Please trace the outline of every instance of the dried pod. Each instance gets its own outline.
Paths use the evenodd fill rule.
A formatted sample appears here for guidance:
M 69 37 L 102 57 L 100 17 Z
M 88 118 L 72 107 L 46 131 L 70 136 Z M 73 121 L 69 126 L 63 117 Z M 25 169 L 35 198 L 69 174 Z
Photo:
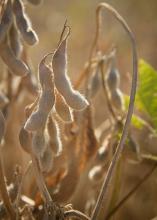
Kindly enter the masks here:
M 39 131 L 33 133 L 32 142 L 32 152 L 38 157 L 42 155 L 43 155 L 44 151 L 45 151 L 46 145 L 45 138 L 43 130 Z
M 27 0 L 28 2 L 34 5 L 38 5 L 42 3 L 42 0 Z
M 12 23 L 12 18 L 13 20 L 12 15 L 12 11 L 11 0 L 8 0 L 7 5 L 1 20 L 0 27 L 0 42 L 1 44 L 4 40 L 10 27 Z
M 123 111 L 124 109 L 124 101 L 122 92 L 118 89 L 114 90 L 113 90 L 110 95 L 111 102 L 114 107 L 117 111 Z
M 41 112 L 37 110 L 38 111 L 33 112 L 27 120 L 25 124 L 24 129 L 26 129 L 26 130 L 31 132 L 40 130 L 44 130 L 45 124 L 46 124 L 47 116 L 43 111 Z
M 9 103 L 9 98 L 8 100 L 7 96 L 5 96 L 5 93 L 4 95 L 1 91 L 0 94 L 0 108 L 2 108 Z
M 32 74 L 27 75 L 23 80 L 22 82 L 22 86 L 26 88 L 28 92 L 34 96 L 38 95 L 37 94 L 37 90 L 38 90 L 35 76 L 31 73 Z
M 25 127 L 28 131 L 31 131 L 44 130 L 47 118 L 54 105 L 55 101 L 54 89 L 54 85 L 52 79 L 52 73 L 49 68 L 47 68 L 45 64 L 45 60 L 47 56 L 45 56 L 42 60 L 39 66 L 39 79 L 41 83 L 41 90 L 42 88 L 41 94 L 38 101 L 38 107 L 36 111 L 32 113 L 26 122 Z M 34 108 L 34 105 L 33 106 Z
M 120 81 L 120 74 L 118 70 L 118 69 L 113 66 L 111 66 L 108 71 L 106 75 L 106 79 L 107 85 L 110 91 L 114 90 L 119 87 Z
M 21 55 L 23 48 L 22 44 L 20 40 L 20 37 L 18 31 L 15 26 L 14 24 L 13 24 L 10 29 L 9 35 L 10 45 L 10 46 L 14 53 L 16 57 L 19 57 Z
M 27 132 L 29 131 L 27 131 L 22 127 L 19 134 L 19 138 L 20 144 L 23 150 L 28 153 L 31 154 L 31 144 L 32 146 L 30 134 Z
M 90 80 L 88 88 L 90 93 L 90 97 L 93 98 L 95 97 L 100 88 L 101 84 L 100 76 L 99 72 L 99 68 L 97 66 L 96 71 L 93 72 Z
M 41 167 L 42 172 L 46 172 L 47 173 L 52 169 L 53 163 L 53 153 L 50 147 L 47 147 L 42 156 L 40 157 Z
M 12 50 L 6 42 L 1 45 L 0 46 L 0 55 L 2 59 L 7 66 L 10 71 L 14 74 L 18 76 L 22 76 L 22 77 L 30 73 L 30 69 L 29 68 L 24 62 L 17 58 Z
M 88 105 L 88 101 L 77 91 L 73 89 L 69 78 L 67 74 L 67 39 L 64 39 L 59 46 L 55 53 L 53 57 L 52 64 L 54 75 L 54 82 L 56 87 L 59 92 L 64 98 L 68 105 L 72 108 L 76 110 L 81 110 L 87 107 Z
M 27 119 L 31 114 L 37 105 L 38 103 L 39 97 L 38 95 L 34 102 L 30 104 L 25 107 L 25 115 Z
M 73 117 L 72 110 L 66 103 L 64 100 L 64 99 L 56 90 L 55 97 L 56 95 L 55 109 L 61 119 L 65 122 L 71 122 L 73 121 Z
M 104 174 L 104 171 L 102 166 L 98 165 L 97 165 L 93 167 L 90 171 L 88 176 L 89 178 L 92 182 L 96 182 L 102 179 Z
M 129 159 L 134 159 L 132 160 L 140 159 L 138 160 L 142 159 L 140 157 L 140 149 L 139 144 L 135 140 L 129 133 L 127 143 L 126 142 L 125 152 L 124 150 L 126 157 L 127 155 Z
M 49 145 L 53 152 L 56 156 L 60 155 L 62 151 L 62 143 L 60 137 L 60 132 L 57 122 L 49 116 L 47 124 L 47 128 L 49 137 Z
M 43 111 L 45 114 L 49 114 L 49 113 L 53 107 L 55 102 L 55 98 L 54 93 L 52 90 L 44 90 L 44 92 L 43 90 L 39 99 L 39 111 Z
M 104 163 L 104 161 L 107 161 L 109 152 L 108 146 L 109 144 L 108 139 L 106 142 L 106 139 L 103 143 L 103 144 L 99 149 L 97 155 L 97 160 L 100 162 Z
M 32 30 L 31 24 L 29 19 L 26 14 L 24 9 L 24 5 L 22 1 L 21 0 L 17 0 L 13 2 L 13 11 L 16 19 L 16 23 L 19 30 L 23 38 L 29 45 L 33 45 L 37 43 L 38 43 L 38 37 L 34 30 Z
M 0 143 L 3 137 L 4 137 L 5 131 L 5 119 L 1 111 L 0 112 Z
M 41 61 L 38 68 L 39 69 L 38 73 L 39 77 L 39 81 L 42 89 L 52 89 L 54 87 L 53 78 L 52 71 L 45 63 L 45 61 L 46 55 Z

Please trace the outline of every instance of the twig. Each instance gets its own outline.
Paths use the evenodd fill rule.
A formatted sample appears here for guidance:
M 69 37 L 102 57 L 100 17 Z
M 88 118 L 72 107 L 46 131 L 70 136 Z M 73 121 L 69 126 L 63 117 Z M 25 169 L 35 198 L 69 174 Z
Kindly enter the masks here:
M 31 156 L 32 158 L 32 163 L 34 170 L 34 174 L 35 172 L 37 184 L 42 195 L 43 199 L 47 205 L 53 204 L 52 203 L 52 199 L 49 193 L 45 183 L 44 180 L 43 176 L 41 172 L 38 159 L 33 155 L 33 152 Z
M 128 194 L 124 196 L 122 200 L 121 198 L 121 200 L 107 215 L 105 219 L 105 220 L 109 220 L 124 204 L 139 188 L 152 174 L 156 169 L 157 168 L 157 164 L 156 162 L 154 166 L 153 164 L 153 168 L 152 166 L 151 168 L 143 177 L 129 192 L 130 193 L 126 193 Z
M 25 177 L 29 171 L 31 167 L 32 163 L 32 161 L 29 161 L 28 166 L 27 166 L 25 171 L 21 179 L 21 181 L 19 185 L 18 192 L 16 198 L 15 205 L 18 209 L 20 200 L 21 194 L 21 192 Z
M 7 189 L 5 181 L 4 173 L 3 168 L 2 160 L 1 155 L 1 151 L 0 153 L 0 193 L 5 207 L 11 219 L 15 219 L 16 215 L 14 210 L 12 206 L 12 205 Z
M 103 8 L 108 10 L 122 25 L 125 30 L 128 34 L 132 45 L 133 61 L 133 68 L 132 83 L 130 95 L 130 99 L 129 106 L 122 134 L 121 138 L 108 170 L 97 200 L 97 201 L 92 214 L 91 220 L 96 220 L 98 216 L 103 200 L 103 199 L 106 200 L 109 185 L 110 185 L 117 163 L 121 154 L 123 150 L 124 144 L 127 137 L 128 131 L 130 125 L 131 119 L 133 113 L 134 103 L 136 91 L 137 78 L 138 66 L 138 61 L 137 57 L 136 44 L 134 36 L 131 30 L 128 26 L 127 24 L 120 14 L 112 7 L 106 3 L 100 3 L 97 9 L 97 13 L 100 14 L 100 13 Z
M 74 218 L 84 220 L 90 220 L 90 218 L 88 216 L 81 212 L 77 210 L 68 210 L 70 211 L 65 211 L 64 214 L 65 219 L 72 218 Z

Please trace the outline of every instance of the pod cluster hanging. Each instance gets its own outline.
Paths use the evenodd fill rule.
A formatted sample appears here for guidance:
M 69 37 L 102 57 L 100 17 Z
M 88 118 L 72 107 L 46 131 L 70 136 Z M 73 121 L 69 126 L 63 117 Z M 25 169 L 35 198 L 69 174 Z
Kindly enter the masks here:
M 67 74 L 67 42 L 68 34 L 60 43 L 57 49 L 53 54 L 52 60 L 52 64 L 46 64 L 47 57 L 51 55 L 52 53 L 45 56 L 41 61 L 38 67 L 39 91 L 38 97 L 33 104 L 26 108 L 26 121 L 20 132 L 19 137 L 22 148 L 28 153 L 32 153 L 39 159 L 41 163 L 41 167 L 43 171 L 49 171 L 52 167 L 52 163 L 53 157 L 60 155 L 62 151 L 62 143 L 60 137 L 60 132 L 58 124 L 53 115 L 55 110 L 60 118 L 65 122 L 73 121 L 72 110 L 82 110 L 88 106 L 88 101 L 77 91 L 73 89 L 72 84 Z M 63 111 L 60 111 L 59 105 L 60 103 Z
M 28 65 L 21 59 L 21 54 L 23 50 L 23 44 L 21 40 L 23 39 L 28 45 L 32 46 L 38 43 L 38 37 L 36 33 L 32 28 L 30 20 L 25 11 L 24 4 L 25 3 L 21 0 L 8 0 L 6 3 L 3 14 L 2 15 L 0 26 L 0 56 L 1 58 L 8 68 L 10 72 L 18 76 L 22 76 L 22 77 L 29 74 L 30 73 L 30 69 Z M 33 1 L 31 2 L 35 4 L 40 3 L 40 1 Z

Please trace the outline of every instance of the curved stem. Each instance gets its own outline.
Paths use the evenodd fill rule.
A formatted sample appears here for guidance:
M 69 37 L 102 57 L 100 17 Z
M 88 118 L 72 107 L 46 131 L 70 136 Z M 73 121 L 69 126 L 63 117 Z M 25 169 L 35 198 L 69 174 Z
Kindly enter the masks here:
M 152 174 L 156 169 L 157 167 L 157 163 L 155 164 L 154 164 L 151 168 L 135 186 L 122 198 L 120 202 L 118 202 L 118 203 L 107 215 L 105 219 L 105 220 L 109 220 L 123 205 L 139 188 Z
M 96 30 L 95 35 L 92 45 L 90 52 L 89 59 L 90 61 L 91 59 L 92 58 L 94 54 L 94 50 L 98 50 L 98 40 L 100 35 L 101 29 L 100 30 L 101 24 L 101 16 L 99 6 L 98 6 L 96 10 Z
M 104 181 L 101 189 L 95 206 L 92 215 L 91 220 L 95 220 L 98 216 L 103 200 L 106 200 L 109 184 L 110 186 L 111 180 L 113 175 L 118 161 L 121 154 L 123 150 L 124 144 L 127 137 L 129 127 L 131 120 L 131 119 L 133 112 L 135 98 L 136 90 L 137 79 L 138 65 L 137 53 L 136 48 L 136 44 L 134 36 L 131 30 L 128 26 L 126 22 L 118 12 L 112 7 L 106 3 L 100 3 L 97 8 L 97 12 L 99 15 L 102 9 L 107 9 L 121 24 L 129 36 L 132 46 L 133 72 L 132 79 L 132 83 L 130 95 L 130 99 L 129 106 L 127 114 L 126 119 L 122 133 L 122 135 L 119 143 L 108 170 Z
M 72 210 L 64 212 L 64 215 L 65 219 L 70 218 L 70 219 L 74 217 L 75 218 L 82 220 L 90 220 L 90 218 L 81 212 L 76 210 Z

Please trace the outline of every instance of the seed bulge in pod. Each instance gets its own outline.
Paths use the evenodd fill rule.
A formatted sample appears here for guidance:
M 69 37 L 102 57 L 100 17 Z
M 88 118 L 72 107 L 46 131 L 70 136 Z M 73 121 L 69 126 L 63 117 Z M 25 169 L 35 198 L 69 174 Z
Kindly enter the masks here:
M 41 167 L 42 171 L 47 173 L 52 169 L 53 163 L 53 153 L 50 147 L 47 147 L 43 154 L 40 158 L 41 163 Z
M 72 108 L 76 110 L 81 110 L 85 108 L 89 105 L 88 101 L 86 100 L 84 96 L 83 96 L 77 91 L 72 88 L 72 85 L 70 80 L 67 74 L 67 39 L 66 39 L 62 41 L 55 53 L 53 57 L 52 64 L 54 75 L 54 82 L 56 87 L 58 91 L 64 98 L 68 105 Z
M 50 112 L 54 105 L 55 99 L 54 93 L 50 90 L 45 90 L 43 91 L 42 91 L 39 101 L 39 107 L 40 111 L 42 111 L 46 114 L 48 114 Z
M 93 182 L 96 182 L 102 179 L 104 172 L 102 168 L 102 166 L 98 165 L 94 166 L 90 171 L 88 177 L 89 175 L 89 179 Z
M 22 127 L 19 134 L 19 138 L 20 144 L 23 150 L 28 153 L 31 154 L 31 144 L 32 146 L 31 142 L 31 138 L 29 133 L 27 132 L 29 131 L 27 131 Z
M 47 118 L 47 116 L 44 112 L 36 111 L 34 112 L 33 112 L 27 120 L 25 124 L 24 129 L 25 129 L 31 132 L 39 130 L 44 129 Z
M 101 83 L 99 71 L 97 69 L 97 71 L 93 73 L 89 83 L 90 97 L 93 98 L 95 97 L 99 89 L 100 89 Z
M 111 94 L 111 100 L 112 104 L 117 111 L 123 111 L 124 109 L 124 101 L 122 92 L 118 89 L 114 90 L 113 90 Z
M 106 75 L 106 79 L 107 85 L 110 91 L 114 90 L 119 87 L 120 81 L 120 75 L 118 69 L 114 68 L 116 67 L 113 67 L 109 68 L 109 69 Z
M 46 146 L 45 138 L 44 133 L 43 131 L 36 131 L 38 132 L 34 132 L 32 140 L 32 152 L 38 157 L 42 155 L 44 153 Z

